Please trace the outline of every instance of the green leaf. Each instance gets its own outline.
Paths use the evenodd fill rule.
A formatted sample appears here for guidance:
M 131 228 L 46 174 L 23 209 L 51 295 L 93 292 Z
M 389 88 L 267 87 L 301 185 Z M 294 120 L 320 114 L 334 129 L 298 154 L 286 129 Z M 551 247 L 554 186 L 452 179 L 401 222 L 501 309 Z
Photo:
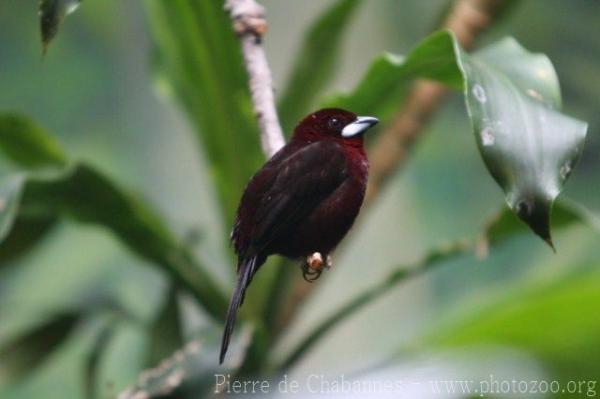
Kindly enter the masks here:
M 359 114 L 377 115 L 382 121 L 386 121 L 397 111 L 406 92 L 408 85 L 412 79 L 423 78 L 435 80 L 455 89 L 460 89 L 463 84 L 463 80 L 460 69 L 457 64 L 455 54 L 454 40 L 448 32 L 438 32 L 431 35 L 415 46 L 406 57 L 389 53 L 385 53 L 379 56 L 372 62 L 364 76 L 352 92 L 345 94 L 338 94 L 331 97 L 324 102 L 324 106 L 338 107 L 347 109 Z
M 176 398 L 189 397 L 194 398 L 212 394 L 216 390 L 215 381 L 218 375 L 226 376 L 234 373 L 244 359 L 248 340 L 243 334 L 236 334 L 228 358 L 234 361 L 227 361 L 220 367 L 217 362 L 220 345 L 221 332 L 219 328 L 211 329 L 199 332 L 197 339 L 190 342 L 167 358 L 161 361 L 157 367 L 143 372 L 136 383 L 120 394 L 119 398 L 125 399 L 142 397 L 149 398 Z
M 93 399 L 116 398 L 118 392 L 126 388 L 146 366 L 147 352 L 151 350 L 148 337 L 143 325 L 114 317 L 107 320 L 95 337 L 92 348 L 88 350 L 90 354 L 86 362 L 86 398 Z
M 63 166 L 66 162 L 66 157 L 60 145 L 50 136 L 46 135 L 42 129 L 28 119 L 18 115 L 3 112 L 0 116 L 0 151 L 15 164 L 26 170 L 32 170 L 46 167 Z M 15 186 L 21 184 L 19 176 L 5 176 L 0 179 L 0 265 L 4 265 L 28 251 L 33 246 L 42 239 L 54 224 L 55 220 L 54 216 L 42 215 L 41 217 L 20 215 L 16 221 L 12 220 L 17 213 L 13 210 L 17 205 L 18 198 L 11 195 L 18 191 Z M 13 224 L 12 231 L 8 231 Z
M 21 199 L 21 190 L 24 179 L 24 174 L 17 174 L 4 177 L 0 180 L 0 243 L 7 237 L 14 226 L 19 212 L 19 203 Z
M 44 169 L 12 174 L 0 179 L 0 254 L 7 253 L 9 257 L 16 255 L 10 253 L 10 245 L 26 249 L 42 235 L 40 231 L 25 239 L 19 238 L 20 230 L 14 230 L 14 236 L 6 238 L 13 227 L 19 227 L 16 220 L 28 220 L 30 225 L 20 228 L 25 230 L 41 226 L 60 215 L 68 215 L 81 222 L 97 224 L 108 229 L 135 253 L 161 267 L 179 283 L 190 290 L 209 313 L 218 320 L 224 317 L 226 306 L 226 299 L 210 275 L 196 263 L 190 251 L 183 242 L 171 234 L 158 215 L 134 196 L 121 189 L 102 174 L 84 164 L 74 164 L 68 165 L 60 147 L 38 127 L 22 118 L 2 114 L 0 121 L 0 148 L 13 161 L 25 168 L 52 166 Z
M 427 337 L 418 342 L 429 350 L 440 348 L 477 348 L 482 345 L 508 347 L 522 350 L 535 356 L 549 370 L 555 375 L 565 378 L 595 375 L 600 359 L 600 346 L 597 338 L 600 333 L 600 320 L 597 316 L 597 304 L 600 299 L 600 275 L 595 267 L 583 275 L 574 276 L 542 286 L 524 288 L 508 293 L 500 298 L 478 309 L 469 315 L 445 327 L 439 326 Z
M 207 154 L 210 174 L 216 186 L 226 226 L 232 223 L 238 200 L 250 176 L 258 167 L 263 159 L 259 144 L 259 135 L 250 100 L 245 72 L 238 42 L 232 31 L 231 23 L 223 9 L 223 1 L 146 0 L 145 4 L 155 45 L 154 70 L 159 89 L 164 93 L 173 93 L 182 104 L 194 128 L 202 150 Z
M 7 157 L 16 164 L 24 168 L 29 169 L 51 166 L 59 166 L 64 165 L 66 161 L 66 157 L 60 145 L 50 136 L 46 135 L 42 129 L 25 117 L 13 114 L 2 113 L 0 116 L 0 150 Z
M 587 128 L 586 124 L 555 111 L 561 105 L 560 92 L 555 71 L 546 56 L 527 53 L 514 39 L 505 39 L 471 57 L 458 50 L 465 78 L 465 95 L 467 107 L 479 149 L 491 174 L 505 192 L 508 205 L 538 235 L 552 246 L 550 230 L 550 214 L 552 205 L 572 171 L 582 151 Z
M 494 245 L 517 235 L 527 232 L 527 226 L 522 222 L 514 217 L 511 210 L 506 207 L 502 207 L 502 209 L 494 215 L 486 223 L 477 243 L 477 251 L 480 256 L 486 256 L 488 251 L 489 246 Z M 564 228 L 576 223 L 584 223 L 600 233 L 600 218 L 579 204 L 565 199 L 562 199 L 555 204 L 552 213 L 552 224 L 555 228 Z
M 309 27 L 299 51 L 295 57 L 292 70 L 286 86 L 282 93 L 278 108 L 284 131 L 289 131 L 298 120 L 306 113 L 308 108 L 327 85 L 335 73 L 343 36 L 354 12 L 361 1 L 357 0 L 339 0 L 330 7 Z
M 107 320 L 104 325 L 102 325 L 96 335 L 86 360 L 85 365 L 85 397 L 89 399 L 94 399 L 99 397 L 96 388 L 99 384 L 98 379 L 102 356 L 108 347 L 118 324 L 118 318 L 114 315 L 109 315 Z
M 184 344 L 181 318 L 178 299 L 178 291 L 175 286 L 171 286 L 167 294 L 164 299 L 164 303 L 158 315 L 150 327 L 150 349 L 148 358 L 148 364 L 153 365 L 158 363 Z
M 28 217 L 24 215 L 19 215 L 13 225 L 10 232 L 4 240 L 0 241 L 0 267 L 3 266 L 25 254 L 45 237 L 52 229 L 56 225 L 57 218 L 51 215 L 38 217 Z
M 555 71 L 546 56 L 528 53 L 513 38 L 504 39 L 473 55 L 466 54 L 449 32 L 439 32 L 430 36 L 415 47 L 404 60 L 390 55 L 384 55 L 373 63 L 363 79 L 352 93 L 331 98 L 327 105 L 351 109 L 355 112 L 379 115 L 381 119 L 388 119 L 403 98 L 408 80 L 417 77 L 435 80 L 453 88 L 463 87 L 469 116 L 480 152 L 489 171 L 505 192 L 508 205 L 539 236 L 552 246 L 549 221 L 552 205 L 572 171 L 582 151 L 587 128 L 585 123 L 561 114 L 558 110 L 561 104 L 559 87 Z
M 41 0 L 39 8 L 40 27 L 43 50 L 45 53 L 49 43 L 56 35 L 60 25 L 65 17 L 74 11 L 78 7 L 82 0 Z
M 12 175 L 7 183 L 0 186 L 0 199 L 7 205 L 0 212 L 0 239 L 11 229 L 17 214 L 51 217 L 55 215 L 68 215 L 81 222 L 97 224 L 108 229 L 137 255 L 160 266 L 180 284 L 189 289 L 212 316 L 218 319 L 222 319 L 226 308 L 226 300 L 217 285 L 209 274 L 195 262 L 189 250 L 182 243 L 170 233 L 157 215 L 135 197 L 116 186 L 106 177 L 85 164 L 74 164 L 66 168 L 42 173 Z
M 490 246 L 497 246 L 502 244 L 513 236 L 526 231 L 526 226 L 512 215 L 508 209 L 504 208 L 488 222 L 483 233 L 475 240 L 459 241 L 435 248 L 426 253 L 420 262 L 411 267 L 401 266 L 391 272 L 383 279 L 355 296 L 347 303 L 334 311 L 314 328 L 312 332 L 303 339 L 281 364 L 280 370 L 287 370 L 306 353 L 310 350 L 330 331 L 349 317 L 395 288 L 404 281 L 447 263 L 469 253 L 473 246 L 479 255 L 486 255 Z M 565 228 L 577 222 L 584 222 L 600 232 L 600 219 L 577 203 L 565 200 L 561 200 L 554 209 L 554 222 L 556 228 Z
M 82 313 L 78 311 L 71 311 L 54 315 L 41 323 L 38 326 L 27 333 L 17 338 L 0 348 L 0 381 L 7 382 L 14 382 L 27 376 L 49 356 L 53 351 L 57 347 L 66 340 L 74 329 L 77 323 L 82 318 Z

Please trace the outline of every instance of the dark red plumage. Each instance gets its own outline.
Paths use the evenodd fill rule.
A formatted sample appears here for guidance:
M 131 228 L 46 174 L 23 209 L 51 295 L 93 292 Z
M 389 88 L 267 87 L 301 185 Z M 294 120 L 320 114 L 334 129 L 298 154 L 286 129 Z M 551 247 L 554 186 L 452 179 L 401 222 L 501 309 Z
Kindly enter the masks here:
M 356 218 L 363 200 L 366 187 L 368 171 L 368 161 L 364 150 L 362 133 L 378 121 L 373 117 L 358 117 L 353 113 L 338 109 L 323 109 L 304 118 L 295 129 L 291 140 L 266 163 L 252 178 L 246 188 L 239 205 L 231 239 L 238 257 L 238 282 L 231 298 L 221 349 L 220 361 L 223 361 L 234 325 L 237 310 L 243 301 L 245 291 L 253 276 L 269 255 L 278 254 L 291 258 L 305 257 L 319 251 L 325 259 L 347 233 Z

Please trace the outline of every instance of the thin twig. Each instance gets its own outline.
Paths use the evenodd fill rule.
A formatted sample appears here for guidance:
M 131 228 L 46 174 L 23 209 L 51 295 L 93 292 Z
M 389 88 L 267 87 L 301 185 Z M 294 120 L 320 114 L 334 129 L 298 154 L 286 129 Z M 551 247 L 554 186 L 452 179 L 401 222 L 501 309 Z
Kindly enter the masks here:
M 415 266 L 411 267 L 400 267 L 390 273 L 387 277 L 355 296 L 347 303 L 327 317 L 316 327 L 312 331 L 308 336 L 303 339 L 277 369 L 278 372 L 282 373 L 287 371 L 291 367 L 306 353 L 311 349 L 331 330 L 341 322 L 360 309 L 376 300 L 384 295 L 399 284 L 411 277 L 419 275 L 449 261 L 460 255 L 464 254 L 472 248 L 470 243 L 463 241 L 458 242 L 445 246 L 429 255 L 425 259 Z
M 167 396 L 172 393 L 183 384 L 186 378 L 190 378 L 189 373 L 192 368 L 186 367 L 186 363 L 191 358 L 197 357 L 202 345 L 199 340 L 192 340 L 181 349 L 174 352 L 172 356 L 162 361 L 154 368 L 145 370 L 139 374 L 137 382 L 133 385 L 127 388 L 118 395 L 116 399 L 131 399 L 159 397 Z
M 227 0 L 225 6 L 232 20 L 234 30 L 239 38 L 249 81 L 249 87 L 255 114 L 257 118 L 261 134 L 261 143 L 263 151 L 268 159 L 284 145 L 285 141 L 277 114 L 273 90 L 272 78 L 264 50 L 261 44 L 262 37 L 267 29 L 264 8 L 253 0 Z

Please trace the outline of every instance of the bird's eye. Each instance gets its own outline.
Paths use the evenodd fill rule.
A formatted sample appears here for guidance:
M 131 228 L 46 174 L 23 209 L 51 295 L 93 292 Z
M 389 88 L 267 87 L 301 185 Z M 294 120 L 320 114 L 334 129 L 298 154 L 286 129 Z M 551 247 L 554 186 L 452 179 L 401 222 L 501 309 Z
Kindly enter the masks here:
M 341 127 L 342 123 L 338 118 L 333 117 L 329 119 L 329 124 L 330 128 L 337 129 L 338 129 Z

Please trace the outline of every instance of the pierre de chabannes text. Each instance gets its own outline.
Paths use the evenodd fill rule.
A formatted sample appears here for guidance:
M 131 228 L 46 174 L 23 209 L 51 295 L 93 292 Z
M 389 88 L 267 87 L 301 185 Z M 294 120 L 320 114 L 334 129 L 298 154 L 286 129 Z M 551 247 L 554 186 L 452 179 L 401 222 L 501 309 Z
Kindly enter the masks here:
M 311 374 L 300 380 L 289 378 L 287 374 L 282 376 L 279 381 L 259 380 L 237 380 L 229 374 L 215 374 L 215 384 L 214 393 L 231 394 L 259 394 L 276 393 L 291 394 L 304 392 L 326 394 L 373 393 L 398 393 L 402 392 L 420 390 L 438 394 L 473 394 L 482 396 L 488 394 L 517 394 L 528 395 L 568 393 L 573 394 L 578 394 L 582 397 L 598 397 L 596 390 L 597 380 L 571 380 L 562 382 L 554 380 L 526 380 L 514 378 L 510 379 L 501 378 L 491 375 L 487 378 L 478 381 L 472 380 L 445 380 L 409 381 L 386 379 L 361 379 L 353 380 L 343 375 L 333 378 L 320 374 Z

